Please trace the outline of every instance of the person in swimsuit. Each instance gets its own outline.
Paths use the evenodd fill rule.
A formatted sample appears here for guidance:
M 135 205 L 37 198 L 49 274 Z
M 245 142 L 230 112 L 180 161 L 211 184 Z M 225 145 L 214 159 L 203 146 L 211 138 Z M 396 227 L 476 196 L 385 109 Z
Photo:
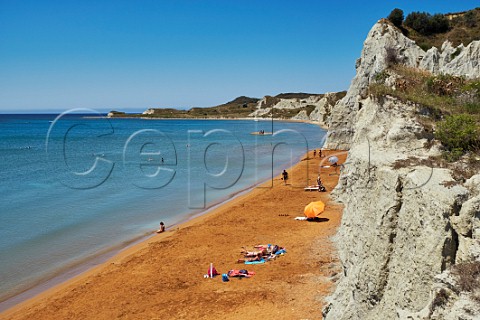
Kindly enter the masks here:
M 160 222 L 160 228 L 155 232 L 157 233 L 161 233 L 165 231 L 165 226 L 163 222 L 164 221 Z
M 283 178 L 282 178 L 284 181 L 285 186 L 287 184 L 288 176 L 288 172 L 285 170 L 283 170 L 282 174 Z

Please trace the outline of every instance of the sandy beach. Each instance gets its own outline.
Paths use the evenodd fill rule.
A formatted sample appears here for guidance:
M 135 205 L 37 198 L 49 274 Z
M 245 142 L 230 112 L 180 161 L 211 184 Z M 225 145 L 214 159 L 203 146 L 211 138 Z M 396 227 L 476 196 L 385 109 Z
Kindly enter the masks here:
M 327 164 L 324 158 L 314 158 L 311 151 L 299 164 L 288 170 L 290 177 L 287 185 L 278 177 L 193 220 L 154 236 L 143 242 L 127 249 L 105 263 L 10 309 L 0 315 L 2 319 L 242 319 L 261 316 L 266 319 L 320 319 L 323 300 L 333 288 L 335 276 L 341 270 L 330 238 L 336 233 L 341 220 L 342 206 L 331 201 L 328 194 L 336 185 L 338 178 L 338 168 L 321 168 L 321 178 L 328 192 L 307 192 L 302 189 L 306 186 L 307 171 L 310 185 L 314 185 L 320 165 Z M 286 247 L 287 251 L 285 255 L 261 265 L 245 265 L 236 262 L 241 258 L 242 246 L 251 249 L 258 244 L 276 244 Z M 230 282 L 222 282 L 221 275 L 209 280 L 204 278 L 211 262 L 221 274 L 231 269 L 246 269 L 256 273 L 252 278 L 230 278 Z M 293 218 L 303 215 L 303 209 L 308 202 L 321 200 L 326 203 L 325 211 L 316 222 L 298 221 Z M 344 163 L 346 154 L 341 154 L 339 163 Z M 324 155 L 334 154 L 334 151 L 326 151 Z

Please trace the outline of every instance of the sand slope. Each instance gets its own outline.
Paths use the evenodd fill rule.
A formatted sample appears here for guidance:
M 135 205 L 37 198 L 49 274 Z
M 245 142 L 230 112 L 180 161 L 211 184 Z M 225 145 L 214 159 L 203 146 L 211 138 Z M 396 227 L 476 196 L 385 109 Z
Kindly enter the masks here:
M 307 184 L 306 177 L 308 172 L 309 184 L 314 184 L 319 168 L 319 158 L 302 161 L 290 171 L 290 184 L 285 186 L 279 177 L 254 190 L 229 202 L 210 213 L 150 239 L 125 251 L 101 266 L 48 291 L 0 315 L 2 319 L 198 319 L 244 319 L 261 316 L 265 319 L 321 319 L 322 299 L 332 290 L 331 277 L 340 271 L 330 238 L 335 232 L 340 223 L 342 206 L 328 201 L 328 193 L 306 192 L 301 188 Z M 247 266 L 237 263 L 242 246 L 250 247 L 264 243 L 278 244 L 287 247 L 288 254 L 263 265 Z M 213 279 L 203 279 L 211 261 L 220 273 L 226 273 L 230 268 L 254 270 L 257 275 L 248 279 L 231 278 L 229 282 L 223 283 L 220 276 Z M 320 199 L 326 201 L 327 206 L 320 222 L 294 221 L 294 216 L 302 216 L 304 205 Z M 336 185 L 338 177 L 334 168 L 322 169 L 322 179 L 329 191 Z M 345 160 L 345 155 L 341 155 L 340 164 Z

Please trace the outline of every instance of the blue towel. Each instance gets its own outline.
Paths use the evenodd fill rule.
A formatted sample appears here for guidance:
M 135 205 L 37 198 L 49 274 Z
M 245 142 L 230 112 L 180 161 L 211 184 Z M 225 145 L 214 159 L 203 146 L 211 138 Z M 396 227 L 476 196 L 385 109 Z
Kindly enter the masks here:
M 274 254 L 278 255 L 286 253 L 286 250 L 284 249 L 280 249 L 282 250 L 279 250 Z
M 265 263 L 265 260 L 263 259 L 259 261 L 245 261 L 245 264 L 249 265 L 249 264 L 253 265 L 254 264 L 261 264 Z

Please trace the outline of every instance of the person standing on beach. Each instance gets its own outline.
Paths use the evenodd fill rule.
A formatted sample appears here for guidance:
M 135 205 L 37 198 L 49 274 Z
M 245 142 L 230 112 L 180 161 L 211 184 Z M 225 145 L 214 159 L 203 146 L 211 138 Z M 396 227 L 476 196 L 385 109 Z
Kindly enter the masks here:
M 285 170 L 283 170 L 282 174 L 283 178 L 282 178 L 284 181 L 285 186 L 287 184 L 288 176 L 288 172 Z
M 165 231 L 165 226 L 163 222 L 164 221 L 160 222 L 160 228 L 155 232 L 157 233 L 161 233 Z
M 316 149 L 314 149 L 313 154 L 314 159 L 316 156 Z
M 322 158 L 322 149 L 319 149 L 319 158 Z

